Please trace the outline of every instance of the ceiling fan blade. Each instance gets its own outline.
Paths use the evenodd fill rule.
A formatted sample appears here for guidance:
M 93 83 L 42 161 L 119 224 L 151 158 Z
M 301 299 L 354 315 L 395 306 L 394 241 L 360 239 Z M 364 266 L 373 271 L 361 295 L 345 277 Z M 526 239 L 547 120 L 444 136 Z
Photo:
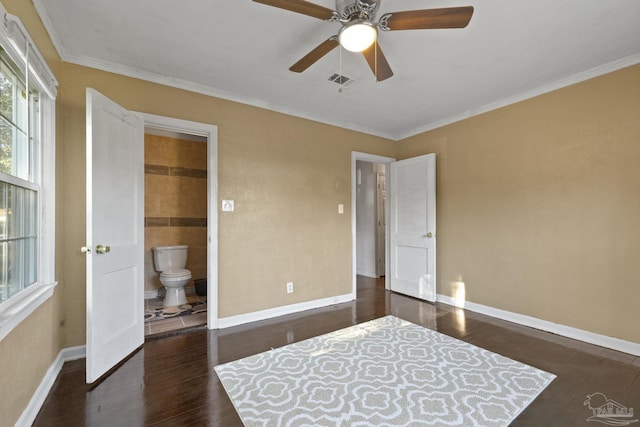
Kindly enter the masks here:
M 405 11 L 390 13 L 383 15 L 380 20 L 380 24 L 379 28 L 389 31 L 401 30 L 428 29 L 463 28 L 467 26 L 473 14 L 474 8 L 471 6 L 444 8 L 434 9 Z
M 295 12 L 325 20 L 331 19 L 333 15 L 333 10 L 302 0 L 252 0 L 255 2 L 279 8 Z
M 391 70 L 390 66 L 379 45 L 376 41 L 374 44 L 362 52 L 366 60 L 375 76 L 377 81 L 381 81 L 385 80 L 393 75 L 393 71 Z
M 293 65 L 288 70 L 299 73 L 304 71 L 332 50 L 340 44 L 338 43 L 337 36 L 333 36 L 328 39 L 324 41 Z

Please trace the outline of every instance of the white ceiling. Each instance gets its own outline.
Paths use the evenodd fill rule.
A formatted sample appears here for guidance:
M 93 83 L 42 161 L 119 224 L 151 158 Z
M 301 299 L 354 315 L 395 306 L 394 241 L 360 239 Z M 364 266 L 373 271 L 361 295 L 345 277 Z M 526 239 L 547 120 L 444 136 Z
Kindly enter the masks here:
M 301 74 L 289 72 L 289 67 L 322 41 L 338 32 L 340 25 L 246 0 L 33 0 L 63 60 L 204 93 L 396 140 L 542 93 L 640 62 L 640 0 L 460 0 L 456 1 L 430 0 L 382 1 L 378 15 L 395 11 L 473 5 L 476 10 L 467 28 L 459 29 L 380 32 L 379 42 L 394 72 L 390 79 L 376 83 L 362 55 L 336 49 Z M 359 82 L 339 93 L 337 84 L 328 81 L 328 76 L 339 71 Z M 334 0 L 312 0 L 317 4 L 334 9 Z

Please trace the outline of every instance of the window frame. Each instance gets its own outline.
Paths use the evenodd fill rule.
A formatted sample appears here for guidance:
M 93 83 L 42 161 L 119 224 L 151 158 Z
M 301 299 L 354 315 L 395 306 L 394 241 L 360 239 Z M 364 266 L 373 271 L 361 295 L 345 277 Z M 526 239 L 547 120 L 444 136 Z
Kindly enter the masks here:
M 57 283 L 55 279 L 55 163 L 55 104 L 58 83 L 19 18 L 6 12 L 4 7 L 0 2 L 0 43 L 7 54 L 23 73 L 27 69 L 28 83 L 39 91 L 40 125 L 38 130 L 40 137 L 40 145 L 38 155 L 39 176 L 37 209 L 38 223 L 38 253 L 37 282 L 20 291 L 0 304 L 0 341 L 52 296 Z M 28 188 L 24 181 L 18 178 L 12 179 L 3 173 L 3 181 Z

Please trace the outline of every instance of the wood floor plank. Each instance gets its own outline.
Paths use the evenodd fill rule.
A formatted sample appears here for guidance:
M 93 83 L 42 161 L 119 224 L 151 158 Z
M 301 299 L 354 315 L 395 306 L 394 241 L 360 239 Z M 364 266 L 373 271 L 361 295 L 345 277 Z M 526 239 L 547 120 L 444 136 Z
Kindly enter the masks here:
M 637 407 L 640 400 L 640 358 L 580 342 L 441 304 L 433 304 L 385 291 L 383 281 L 358 277 L 358 301 L 216 331 L 201 330 L 145 342 L 144 348 L 92 390 L 85 384 L 84 359 L 66 363 L 35 421 L 34 426 L 172 426 L 187 425 L 210 426 L 243 426 L 213 369 L 217 365 L 390 314 L 424 326 L 557 375 L 556 380 L 513 422 L 512 426 L 555 426 L 584 425 L 591 412 L 583 404 L 587 395 L 599 392 L 627 407 Z

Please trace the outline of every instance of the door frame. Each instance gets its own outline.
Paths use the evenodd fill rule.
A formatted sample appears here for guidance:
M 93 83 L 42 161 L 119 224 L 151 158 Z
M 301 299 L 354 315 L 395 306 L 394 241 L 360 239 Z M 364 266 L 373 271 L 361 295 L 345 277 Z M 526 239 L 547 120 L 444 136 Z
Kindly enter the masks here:
M 357 161 L 363 161 L 375 163 L 385 164 L 386 168 L 387 188 L 389 188 L 390 178 L 388 175 L 388 165 L 397 159 L 389 157 L 354 151 L 351 154 L 351 223 L 352 245 L 352 296 L 354 300 L 357 295 L 357 250 L 356 221 L 356 206 L 357 184 Z M 389 239 L 390 223 L 386 220 L 385 231 L 385 288 L 389 290 L 389 257 L 390 243 Z M 388 218 L 389 208 L 389 194 L 387 193 L 384 209 L 385 211 L 385 218 Z
M 218 329 L 218 213 L 217 209 L 218 191 L 218 165 L 217 161 L 218 133 L 217 126 L 209 124 L 196 122 L 139 112 L 138 114 L 143 118 L 144 126 L 174 132 L 205 137 L 207 141 L 207 233 L 208 237 L 207 242 L 207 329 Z

